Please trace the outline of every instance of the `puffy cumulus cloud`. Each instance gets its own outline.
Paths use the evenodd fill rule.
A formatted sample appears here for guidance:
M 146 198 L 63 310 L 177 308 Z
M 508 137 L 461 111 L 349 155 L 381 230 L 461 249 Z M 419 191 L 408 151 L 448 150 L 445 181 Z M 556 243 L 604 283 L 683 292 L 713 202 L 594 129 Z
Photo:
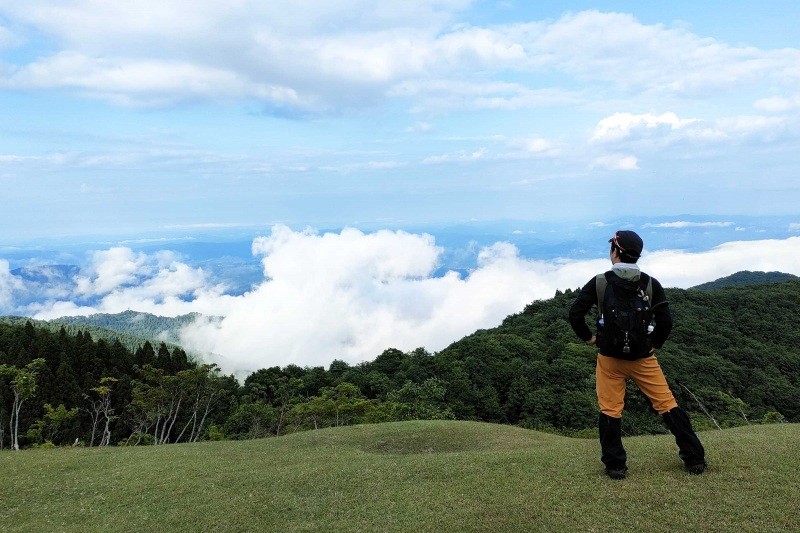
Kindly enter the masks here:
M 792 135 L 793 123 L 784 117 L 743 115 L 717 118 L 712 120 L 684 119 L 671 112 L 659 114 L 651 114 L 616 113 L 599 121 L 596 126 L 589 140 L 598 149 L 630 149 L 649 152 L 675 146 L 718 146 L 727 147 L 733 144 L 768 142 L 785 135 Z M 608 158 L 613 162 L 613 154 Z
M 131 249 L 124 247 L 118 247 L 107 250 L 94 252 L 91 266 L 86 274 L 77 278 L 77 293 L 86 296 L 107 294 L 121 286 L 134 284 L 138 276 L 146 274 L 149 270 L 146 266 L 146 254 L 135 254 Z
M 533 300 L 552 297 L 557 289 L 578 288 L 598 272 L 608 268 L 608 259 L 542 261 L 525 259 L 512 244 L 498 243 L 480 250 L 477 267 L 464 277 L 453 272 L 437 277 L 431 276 L 441 251 L 430 236 L 386 231 L 366 235 L 356 230 L 320 235 L 277 227 L 270 236 L 255 241 L 253 250 L 262 257 L 266 279 L 255 290 L 229 300 L 223 321 L 201 320 L 183 331 L 182 342 L 190 349 L 221 354 L 225 359 L 217 359 L 228 371 L 247 372 L 274 364 L 327 365 L 336 357 L 353 363 L 373 358 L 390 346 L 409 351 L 419 345 L 435 351 L 478 329 L 496 326 L 506 316 L 520 311 Z M 747 269 L 774 270 L 800 274 L 800 237 L 783 241 L 763 241 L 731 243 L 700 254 L 666 250 L 645 255 L 641 264 L 667 286 L 684 288 Z
M 658 115 L 650 113 L 637 115 L 629 113 L 617 113 L 601 120 L 597 125 L 590 140 L 598 142 L 618 141 L 632 136 L 648 134 L 654 130 L 673 131 L 694 123 L 700 122 L 696 119 L 680 119 L 675 113 L 669 112 Z
M 90 264 L 75 275 L 71 286 L 63 285 L 46 291 L 44 301 L 34 302 L 25 307 L 25 312 L 41 319 L 49 319 L 70 315 L 86 315 L 96 313 L 116 313 L 131 309 L 162 315 L 171 316 L 202 309 L 206 313 L 213 313 L 218 305 L 225 300 L 222 294 L 225 288 L 211 284 L 206 274 L 202 269 L 190 267 L 171 252 L 163 251 L 153 254 L 137 253 L 126 247 L 117 247 L 106 250 L 93 252 Z
M 327 365 L 334 357 L 356 362 L 372 358 L 389 346 L 407 350 L 421 345 L 436 350 L 477 329 L 497 323 L 510 313 L 518 311 L 535 298 L 551 296 L 558 285 L 571 285 L 571 280 L 589 276 L 602 262 L 558 265 L 524 260 L 513 245 L 501 243 L 481 250 L 477 267 L 466 279 L 453 272 L 440 277 L 431 277 L 441 252 L 431 236 L 385 231 L 369 234 L 354 230 L 319 235 L 276 227 L 270 236 L 254 241 L 254 252 L 262 256 L 266 280 L 256 289 L 235 299 L 222 322 L 201 321 L 183 331 L 182 340 L 189 349 L 222 354 L 235 371 L 251 371 L 265 366 L 289 363 Z

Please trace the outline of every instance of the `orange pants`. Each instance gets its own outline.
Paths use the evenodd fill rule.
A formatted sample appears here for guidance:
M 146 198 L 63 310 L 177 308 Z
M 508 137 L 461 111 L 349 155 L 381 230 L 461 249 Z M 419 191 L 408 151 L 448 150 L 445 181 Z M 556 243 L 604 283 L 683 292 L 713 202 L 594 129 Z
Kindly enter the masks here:
M 660 414 L 666 413 L 678 405 L 668 385 L 655 355 L 637 360 L 630 361 L 604 356 L 598 353 L 596 371 L 596 386 L 599 406 L 602 413 L 613 418 L 622 418 L 627 379 L 632 379 L 643 393 L 647 396 L 655 410 Z

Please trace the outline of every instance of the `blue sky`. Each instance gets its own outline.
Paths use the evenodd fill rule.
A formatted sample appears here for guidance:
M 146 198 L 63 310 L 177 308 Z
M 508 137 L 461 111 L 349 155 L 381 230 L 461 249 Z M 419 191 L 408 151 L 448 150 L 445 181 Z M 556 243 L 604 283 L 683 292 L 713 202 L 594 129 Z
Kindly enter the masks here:
M 390 228 L 431 222 L 506 219 L 531 220 L 604 220 L 620 214 L 797 215 L 800 120 L 800 13 L 793 2 L 595 2 L 343 1 L 274 3 L 258 2 L 188 2 L 0 1 L 0 178 L 3 186 L 0 243 L 17 243 L 48 236 L 113 235 L 220 227 L 265 227 L 275 223 L 329 227 L 383 225 Z

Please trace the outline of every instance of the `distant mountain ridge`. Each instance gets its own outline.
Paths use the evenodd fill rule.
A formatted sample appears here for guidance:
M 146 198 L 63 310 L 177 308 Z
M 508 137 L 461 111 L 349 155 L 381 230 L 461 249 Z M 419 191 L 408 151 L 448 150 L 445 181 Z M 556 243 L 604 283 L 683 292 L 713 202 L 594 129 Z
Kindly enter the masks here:
M 124 312 L 115 314 L 101 313 L 85 316 L 68 316 L 50 320 L 38 320 L 27 317 L 9 316 L 0 317 L 0 322 L 12 324 L 23 324 L 29 321 L 33 324 L 57 332 L 62 326 L 71 335 L 83 331 L 90 333 L 95 340 L 101 339 L 111 343 L 118 341 L 129 350 L 134 351 L 148 341 L 155 345 L 163 341 L 172 349 L 179 345 L 179 330 L 202 315 L 198 313 L 191 313 L 174 317 L 166 317 L 128 310 Z
M 80 268 L 76 265 L 53 264 L 47 265 L 22 267 L 11 270 L 11 274 L 27 281 L 38 283 L 49 283 L 70 281 L 80 273 Z
M 198 313 L 190 313 L 173 317 L 158 316 L 148 313 L 129 310 L 113 314 L 101 313 L 85 316 L 71 316 L 63 317 L 48 321 L 52 324 L 77 325 L 86 325 L 131 335 L 153 341 L 161 341 L 177 345 L 179 341 L 179 333 L 180 329 L 193 322 L 202 315 Z
M 799 277 L 792 274 L 779 272 L 747 271 L 740 271 L 728 276 L 692 287 L 692 289 L 703 290 L 714 290 L 729 287 L 758 285 L 763 284 L 778 283 L 787 281 L 800 279 Z

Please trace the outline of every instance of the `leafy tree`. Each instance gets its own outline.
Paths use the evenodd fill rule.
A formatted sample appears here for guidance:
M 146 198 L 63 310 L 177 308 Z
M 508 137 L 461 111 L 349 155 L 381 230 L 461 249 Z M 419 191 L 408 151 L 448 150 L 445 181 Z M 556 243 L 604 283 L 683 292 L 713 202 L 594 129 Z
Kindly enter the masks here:
M 441 381 L 435 378 L 431 378 L 419 385 L 408 380 L 401 388 L 388 393 L 387 401 L 391 420 L 417 420 L 454 419 L 454 414 L 445 404 L 446 391 Z
M 335 427 L 347 425 L 360 417 L 366 415 L 369 410 L 374 407 L 374 403 L 364 397 L 356 386 L 351 383 L 344 382 L 332 387 L 326 387 L 320 396 L 313 397 L 307 401 L 297 405 L 293 411 L 293 415 L 300 420 L 307 420 L 316 429 L 320 427 Z
M 244 403 L 238 406 L 237 408 L 226 421 L 224 427 L 224 434 L 231 438 L 238 439 L 250 439 L 261 438 L 275 434 L 275 427 L 277 420 L 277 410 L 273 407 L 262 401 L 257 401 L 252 403 Z
M 36 376 L 45 363 L 44 359 L 35 359 L 23 368 L 19 368 L 7 365 L 0 365 L 0 375 L 10 382 L 11 389 L 13 394 L 13 401 L 10 420 L 9 423 L 11 430 L 12 449 L 19 450 L 19 428 L 20 412 L 23 405 L 26 401 L 33 396 L 36 390 Z M 28 327 L 25 331 L 26 335 L 32 335 Z
M 58 444 L 59 438 L 63 436 L 69 429 L 67 426 L 75 419 L 79 411 L 78 408 L 67 409 L 62 403 L 57 408 L 53 408 L 48 402 L 44 406 L 44 414 L 42 418 L 38 420 L 28 432 L 28 437 L 38 444 L 48 443 L 53 444 Z

